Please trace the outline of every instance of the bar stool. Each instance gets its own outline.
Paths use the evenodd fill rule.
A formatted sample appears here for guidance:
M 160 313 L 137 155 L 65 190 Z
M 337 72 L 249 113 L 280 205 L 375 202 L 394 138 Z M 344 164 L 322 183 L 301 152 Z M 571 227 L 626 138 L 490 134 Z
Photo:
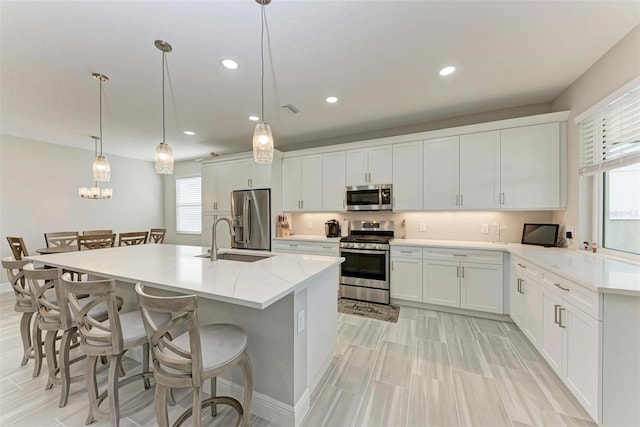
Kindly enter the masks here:
M 60 283 L 67 297 L 68 304 L 75 319 L 80 336 L 80 350 L 88 356 L 85 365 L 85 376 L 90 405 L 86 425 L 96 420 L 111 420 L 111 424 L 117 426 L 121 416 L 125 416 L 151 404 L 152 400 L 140 402 L 120 413 L 119 388 L 136 380 L 143 379 L 144 389 L 150 389 L 150 379 L 153 375 L 149 368 L 149 344 L 142 318 L 139 311 L 119 313 L 115 292 L 116 286 L 114 280 L 72 281 L 70 274 L 63 274 Z M 118 379 L 124 352 L 138 346 L 143 346 L 143 361 L 142 372 L 122 379 Z M 108 383 L 107 390 L 99 395 L 96 377 L 96 364 L 98 357 L 107 357 L 109 364 Z M 91 313 L 102 304 L 107 304 L 107 318 L 97 318 Z M 170 320 L 170 314 L 158 314 L 153 317 L 154 322 L 162 324 Z M 101 410 L 100 406 L 107 398 L 110 406 L 108 411 Z M 89 295 L 81 300 L 78 296 Z M 132 395 L 132 400 L 138 397 Z
M 23 357 L 21 362 L 21 366 L 25 365 L 29 359 L 34 359 L 35 364 L 33 373 L 33 377 L 37 377 L 40 373 L 41 369 L 43 356 L 41 334 L 36 316 L 37 308 L 26 281 L 23 269 L 25 265 L 30 264 L 29 260 L 16 260 L 12 257 L 2 258 L 2 266 L 6 271 L 7 276 L 15 294 L 16 302 L 14 306 L 14 311 L 23 313 L 21 318 L 20 327 L 20 331 L 23 347 Z M 50 295 L 50 297 L 55 297 L 55 295 Z
M 246 352 L 247 342 L 247 335 L 240 327 L 229 324 L 212 324 L 198 327 L 197 312 L 197 297 L 193 295 L 170 297 L 153 296 L 146 293 L 142 283 L 138 283 L 135 288 L 142 316 L 150 343 L 156 383 L 155 397 L 156 417 L 159 426 L 165 427 L 169 426 L 167 407 L 167 392 L 170 387 L 180 388 L 191 387 L 193 391 L 192 407 L 180 415 L 173 425 L 178 426 L 193 415 L 192 425 L 199 427 L 201 423 L 201 409 L 211 406 L 212 415 L 216 416 L 216 404 L 225 404 L 234 408 L 239 416 L 236 426 L 249 426 L 253 384 L 252 365 Z M 242 369 L 244 385 L 243 404 L 230 397 L 216 397 L 216 377 L 236 365 Z M 153 313 L 170 313 L 173 319 L 163 324 L 153 322 Z M 207 379 L 211 381 L 211 397 L 203 401 L 202 386 Z M 172 339 L 166 334 L 176 328 L 185 327 L 189 330 Z

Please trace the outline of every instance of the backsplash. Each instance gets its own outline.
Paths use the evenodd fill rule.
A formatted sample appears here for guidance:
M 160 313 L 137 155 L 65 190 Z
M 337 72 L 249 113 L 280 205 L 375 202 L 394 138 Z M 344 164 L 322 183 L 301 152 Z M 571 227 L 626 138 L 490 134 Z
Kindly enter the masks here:
M 529 211 L 507 212 L 488 211 L 468 212 L 447 212 L 410 212 L 404 213 L 382 212 L 326 213 L 291 213 L 287 214 L 294 234 L 305 235 L 324 235 L 324 224 L 327 220 L 336 219 L 341 223 L 345 218 L 349 221 L 358 220 L 391 220 L 395 222 L 395 231 L 396 238 L 400 238 L 402 220 L 406 220 L 407 228 L 407 238 L 412 239 L 473 241 L 482 241 L 491 242 L 496 240 L 495 224 L 500 223 L 503 227 L 501 234 L 503 241 L 512 242 L 520 242 L 524 223 L 551 223 L 553 211 Z M 482 224 L 488 224 L 488 234 L 480 233 Z M 420 231 L 420 224 L 424 224 L 425 231 Z

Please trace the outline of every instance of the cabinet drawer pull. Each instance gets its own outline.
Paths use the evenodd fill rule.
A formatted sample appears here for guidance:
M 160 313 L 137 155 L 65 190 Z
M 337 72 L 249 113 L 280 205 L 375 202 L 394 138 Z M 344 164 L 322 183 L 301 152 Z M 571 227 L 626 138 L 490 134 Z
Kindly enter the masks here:
M 518 263 L 517 264 L 518 266 L 525 269 L 527 268 L 526 265 L 525 265 Z
M 454 252 L 453 256 L 458 257 L 466 257 L 469 255 L 465 254 L 455 254 Z
M 554 287 L 555 285 L 558 289 L 559 288 L 564 291 L 570 291 L 570 289 L 569 288 L 565 288 L 560 285 L 561 284 L 555 283 L 554 282 Z
M 296 244 L 289 244 L 290 247 L 298 247 L 298 245 Z
M 554 305 L 554 323 L 560 325 L 559 320 L 559 310 L 561 307 L 561 305 Z
M 562 307 L 559 310 L 558 323 L 559 327 L 564 328 L 566 328 L 566 324 L 563 324 L 562 320 L 563 318 L 562 313 L 565 312 L 566 314 L 566 309 Z
M 402 250 L 399 252 L 403 253 L 410 254 L 413 252 L 411 251 L 407 251 Z

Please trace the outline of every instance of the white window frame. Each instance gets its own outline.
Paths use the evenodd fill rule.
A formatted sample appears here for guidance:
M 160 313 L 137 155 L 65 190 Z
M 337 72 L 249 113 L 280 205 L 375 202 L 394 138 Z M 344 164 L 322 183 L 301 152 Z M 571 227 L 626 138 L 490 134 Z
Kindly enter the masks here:
M 180 206 L 196 206 L 196 205 L 200 207 L 199 211 L 201 212 L 202 201 L 202 197 L 200 192 L 200 200 L 198 204 L 189 204 L 179 205 L 177 192 L 178 182 L 180 180 L 197 178 L 200 179 L 200 185 L 202 185 L 202 179 L 201 175 L 189 175 L 187 176 L 175 177 L 175 209 L 176 219 L 175 226 L 177 235 L 202 235 L 202 219 L 200 215 L 200 231 L 178 230 L 178 211 Z

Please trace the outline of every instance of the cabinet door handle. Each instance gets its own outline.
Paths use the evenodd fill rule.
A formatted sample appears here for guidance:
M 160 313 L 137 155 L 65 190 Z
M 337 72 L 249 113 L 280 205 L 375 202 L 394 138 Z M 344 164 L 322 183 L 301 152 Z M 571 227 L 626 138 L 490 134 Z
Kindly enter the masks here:
M 464 206 L 463 205 L 463 196 L 461 193 L 460 198 L 460 207 Z
M 346 201 L 343 197 L 343 208 L 346 208 Z
M 368 175 L 365 171 L 364 176 L 364 180 L 366 184 L 368 181 L 367 175 Z
M 455 196 L 455 205 L 458 206 L 459 206 L 459 196 L 457 193 Z
M 517 292 L 520 293 L 521 293 L 521 280 L 519 277 L 517 280 Z
M 559 310 L 558 323 L 559 327 L 564 328 L 566 328 L 566 324 L 563 324 L 562 320 L 563 318 L 562 313 L 567 311 L 566 310 L 566 309 L 562 307 Z
M 517 264 L 518 266 L 525 269 L 527 268 L 526 265 L 525 265 L 518 263 Z
M 391 264 L 391 271 L 394 271 L 394 267 L 395 261 L 392 261 Z
M 301 203 L 301 208 L 304 209 L 304 200 L 302 200 Z
M 457 270 L 456 277 L 458 277 L 459 279 L 460 275 L 460 267 L 458 266 L 455 268 L 457 269 L 456 272 Z
M 565 288 L 563 287 L 559 284 L 558 283 L 554 283 L 554 287 L 555 286 L 560 289 L 564 291 L 570 291 L 570 289 L 569 288 Z
M 554 305 L 554 323 L 560 325 L 559 320 L 559 310 L 561 307 L 561 305 Z
M 500 204 L 505 204 L 505 193 L 500 193 Z
M 465 268 L 463 265 L 461 268 L 461 278 L 464 278 L 465 276 Z
M 465 254 L 455 254 L 454 252 L 453 256 L 458 257 L 466 257 L 469 255 Z

